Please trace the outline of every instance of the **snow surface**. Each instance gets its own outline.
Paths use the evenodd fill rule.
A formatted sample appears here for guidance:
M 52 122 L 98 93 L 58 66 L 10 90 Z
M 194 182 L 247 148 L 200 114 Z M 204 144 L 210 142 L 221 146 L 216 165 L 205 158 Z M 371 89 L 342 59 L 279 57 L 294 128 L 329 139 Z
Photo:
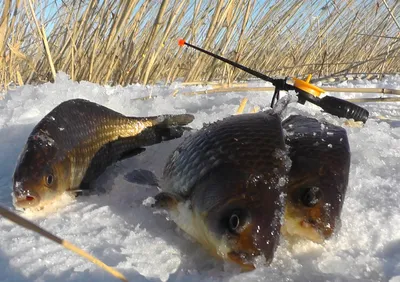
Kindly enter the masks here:
M 238 268 L 210 257 L 199 245 L 191 240 L 161 213 L 154 213 L 152 209 L 143 203 L 148 197 L 156 195 L 156 188 L 131 184 L 123 176 L 136 168 L 149 169 L 160 175 L 166 157 L 181 141 L 176 140 L 151 147 L 144 154 L 119 163 L 110 168 L 96 181 L 96 186 L 110 192 L 101 194 L 65 200 L 57 209 L 47 213 L 22 213 L 27 217 L 46 229 L 82 248 L 120 271 L 131 281 L 336 281 L 400 281 L 400 167 L 400 103 L 364 103 L 371 117 L 363 128 L 347 127 L 352 154 L 350 180 L 342 215 L 342 226 L 338 235 L 321 245 L 304 241 L 290 245 L 282 239 L 273 262 L 269 267 L 261 266 L 249 273 L 240 273 Z M 44 115 L 61 102 L 73 98 L 86 98 L 128 115 L 143 116 L 167 113 L 193 113 L 196 118 L 192 126 L 199 129 L 204 123 L 216 120 L 234 113 L 243 97 L 250 98 L 245 111 L 249 111 L 255 104 L 264 107 L 270 103 L 272 92 L 233 93 L 192 96 L 184 96 L 179 93 L 206 89 L 200 86 L 190 87 L 176 83 L 170 86 L 151 86 L 133 85 L 126 87 L 105 87 L 86 82 L 72 82 L 66 75 L 61 73 L 54 84 L 49 83 L 38 86 L 24 86 L 8 92 L 0 103 L 0 204 L 14 210 L 11 198 L 11 179 L 17 158 L 32 128 Z M 51 242 L 0 217 L 0 281 L 118 281 L 91 263 Z M 310 105 L 291 104 L 286 114 L 299 113 L 342 125 L 344 120 L 321 113 L 318 107 Z M 383 81 L 362 81 L 346 82 L 339 85 L 345 87 L 368 87 L 383 86 L 400 89 L 400 76 L 387 78 Z M 378 95 L 354 93 L 333 93 L 339 97 L 372 97 Z M 267 86 L 263 81 L 252 81 L 251 86 Z M 158 97 L 150 100 L 134 100 L 149 95 Z M 180 90 L 175 99 L 171 94 L 176 90 Z M 379 120 L 377 116 L 388 117 L 387 121 Z

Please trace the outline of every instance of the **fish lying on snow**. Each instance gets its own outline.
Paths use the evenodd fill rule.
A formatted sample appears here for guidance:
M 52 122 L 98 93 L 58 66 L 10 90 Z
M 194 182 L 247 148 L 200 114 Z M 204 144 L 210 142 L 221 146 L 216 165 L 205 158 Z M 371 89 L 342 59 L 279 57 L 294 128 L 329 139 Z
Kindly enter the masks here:
M 283 234 L 312 240 L 319 243 L 330 237 L 337 228 L 336 227 L 340 221 L 340 217 L 348 182 L 350 163 L 350 150 L 346 130 L 341 127 L 325 122 L 321 122 L 315 119 L 298 115 L 294 115 L 283 121 L 283 126 L 287 134 L 286 141 L 290 148 L 289 154 L 292 161 L 287 192 L 285 215 L 285 222 L 282 228 Z
M 290 161 L 287 157 L 280 116 L 269 111 L 255 114 L 247 114 L 232 116 L 208 125 L 184 140 L 170 156 L 165 166 L 161 183 L 162 192 L 156 195 L 154 206 L 167 209 L 178 226 L 194 238 L 213 254 L 224 259 L 240 264 L 243 269 L 254 269 L 253 259 L 262 254 L 269 263 L 278 244 L 284 204 L 284 194 Z
M 157 185 L 163 190 L 155 198 L 155 207 L 166 209 L 178 226 L 200 243 L 213 254 L 226 260 L 237 263 L 246 270 L 252 269 L 254 258 L 262 254 L 268 263 L 272 260 L 281 232 L 289 237 L 298 237 L 319 242 L 331 236 L 339 220 L 348 181 L 350 154 L 346 131 L 342 128 L 331 124 L 302 116 L 291 116 L 281 123 L 280 117 L 271 111 L 254 114 L 232 116 L 207 126 L 190 136 L 171 154 L 165 166 L 162 179 L 158 181 L 152 172 L 137 170 L 125 176 L 129 181 Z
M 74 193 L 89 188 L 90 182 L 97 178 L 109 165 L 121 159 L 141 153 L 145 150 L 144 146 L 149 146 L 163 141 L 181 137 L 186 128 L 184 127 L 195 118 L 190 114 L 172 115 L 165 115 L 150 117 L 128 117 L 95 103 L 81 99 L 75 99 L 61 103 L 43 118 L 33 129 L 19 158 L 13 178 L 13 191 L 14 205 L 19 208 L 42 207 L 66 191 Z

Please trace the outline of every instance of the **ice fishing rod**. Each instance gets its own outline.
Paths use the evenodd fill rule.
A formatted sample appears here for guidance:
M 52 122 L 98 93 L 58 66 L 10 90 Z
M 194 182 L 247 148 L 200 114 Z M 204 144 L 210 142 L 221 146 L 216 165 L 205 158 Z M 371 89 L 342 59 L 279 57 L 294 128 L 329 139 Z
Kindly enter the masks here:
M 225 58 L 206 50 L 191 44 L 182 39 L 180 39 L 178 43 L 180 47 L 185 45 L 195 49 L 242 70 L 274 85 L 275 91 L 271 103 L 271 107 L 273 107 L 275 102 L 279 99 L 280 92 L 281 90 L 285 91 L 294 90 L 297 94 L 299 103 L 303 105 L 307 101 L 316 105 L 323 109 L 326 112 L 336 116 L 351 119 L 365 123 L 368 119 L 369 113 L 366 109 L 347 101 L 331 96 L 326 96 L 322 98 L 318 97 L 326 91 L 310 83 L 311 75 L 308 75 L 307 79 L 304 80 L 293 78 L 294 84 L 292 85 L 287 83 L 287 78 L 281 79 L 273 78 L 261 73 L 244 66 L 238 63 Z

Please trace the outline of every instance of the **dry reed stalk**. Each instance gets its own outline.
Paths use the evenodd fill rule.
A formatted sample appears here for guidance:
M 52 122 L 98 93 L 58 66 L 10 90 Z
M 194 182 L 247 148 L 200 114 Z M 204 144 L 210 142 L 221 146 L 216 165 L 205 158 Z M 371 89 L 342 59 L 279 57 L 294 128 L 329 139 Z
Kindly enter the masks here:
M 248 87 L 239 86 L 230 88 L 224 87 L 215 87 L 212 89 L 198 91 L 181 93 L 183 94 L 181 95 L 190 96 L 208 94 L 220 93 L 235 92 L 257 92 L 274 91 L 276 87 Z M 395 89 L 379 88 L 349 88 L 327 87 L 320 87 L 325 91 L 329 93 L 339 92 L 354 93 L 370 93 L 385 94 L 400 95 L 400 90 Z
M 361 33 L 357 33 L 357 35 L 364 36 L 378 37 L 392 39 L 396 40 L 400 40 L 400 37 L 390 36 L 384 36 L 380 35 L 382 36 L 371 34 Z
M 242 50 L 246 47 L 246 42 L 244 34 L 249 21 L 250 15 L 254 6 L 254 1 L 250 0 L 247 3 L 245 10 L 246 11 L 243 17 L 242 23 L 239 34 L 237 47 L 235 51 L 236 55 L 235 56 L 235 61 L 239 61 L 241 57 Z M 233 70 L 232 69 L 232 74 L 234 80 L 237 76 L 237 71 Z
M 3 86 L 18 79 L 17 70 L 25 83 L 47 81 L 49 73 L 52 80 L 56 69 L 64 71 L 77 80 L 88 80 L 103 84 L 153 83 L 162 80 L 169 83 L 179 78 L 189 81 L 232 81 L 250 78 L 248 74 L 187 48 L 177 48 L 176 39 L 183 36 L 190 42 L 225 56 L 257 70 L 275 76 L 303 76 L 309 73 L 322 76 L 351 73 L 399 72 L 400 43 L 395 9 L 399 2 L 386 0 L 387 6 L 367 5 L 366 1 L 308 1 L 212 0 L 178 1 L 166 0 L 152 6 L 149 1 L 100 1 L 96 0 L 64 1 L 49 0 L 45 2 L 28 0 L 4 0 L 5 6 L 0 12 L 0 33 L 6 36 L 0 36 L 0 55 L 5 58 L 0 62 L 0 80 Z M 26 9 L 18 9 L 20 4 L 26 4 Z
M 47 39 L 46 32 L 44 28 L 44 26 L 42 26 L 41 29 L 42 38 L 45 49 L 47 55 L 48 61 L 50 65 L 51 71 L 53 76 L 53 80 L 55 80 L 56 76 L 56 73 L 52 58 L 50 50 Z
M 15 223 L 24 228 L 35 232 L 44 237 L 62 246 L 66 249 L 71 251 L 88 260 L 105 270 L 115 277 L 125 282 L 129 281 L 124 277 L 124 275 L 104 263 L 71 243 L 57 236 L 56 236 L 30 221 L 27 220 L 13 212 L 10 211 L 4 207 L 0 206 L 0 215 Z
M 200 8 L 203 1 L 204 0 L 199 0 L 198 2 L 197 0 L 193 9 L 193 17 L 191 22 L 190 23 L 190 29 L 188 29 L 183 37 L 183 38 L 187 38 L 191 37 L 195 42 L 195 36 L 198 29 L 204 22 L 206 18 L 204 15 L 209 11 L 206 9 L 202 11 L 204 12 L 200 14 Z M 181 61 L 184 48 L 179 48 L 177 53 L 176 54 L 175 58 L 172 59 L 172 63 L 169 72 L 168 70 L 167 82 L 173 82 L 181 70 L 182 61 Z
M 268 91 L 273 91 L 276 89 L 273 87 L 234 87 L 230 88 L 218 88 L 205 90 L 190 92 L 180 93 L 183 95 L 187 96 L 191 96 L 207 94 L 223 93 L 232 92 L 252 92 L 261 91 L 259 92 Z
M 248 101 L 248 98 L 246 97 L 242 99 L 238 108 L 236 112 L 236 114 L 242 114 L 246 105 Z
M 41 39 L 44 46 L 48 61 L 49 62 L 53 78 L 54 81 L 56 77 L 56 74 L 52 58 L 50 51 L 44 26 L 40 26 L 40 25 L 36 17 L 32 2 L 32 0 L 28 0 L 29 7 L 32 15 L 32 17 L 36 26 L 38 34 Z
M 24 85 L 24 83 L 21 75 L 19 71 L 16 71 L 17 79 L 19 86 L 20 86 Z
M 145 70 L 141 80 L 142 80 L 144 84 L 147 84 L 150 72 L 154 65 L 156 59 L 159 55 L 161 51 L 164 47 L 165 42 L 171 31 L 172 27 L 175 23 L 175 21 L 179 13 L 181 13 L 184 4 L 185 4 L 189 3 L 185 1 L 177 1 L 174 3 L 181 2 L 177 5 L 173 7 L 173 11 L 171 14 L 167 24 L 163 32 L 163 36 L 162 37 L 161 42 L 158 43 L 158 47 L 154 53 L 153 51 L 151 56 L 148 60 L 147 63 L 147 67 Z
M 220 16 L 219 25 L 227 27 L 220 44 L 219 49 L 219 53 L 224 56 L 228 46 L 232 45 L 231 42 L 233 38 L 233 32 L 238 20 L 238 13 L 233 11 L 234 7 L 234 4 L 239 4 L 232 0 L 228 0 L 227 4 L 223 9 L 223 11 Z M 209 72 L 205 79 L 208 81 L 213 77 L 215 72 L 217 71 L 217 66 L 222 63 L 218 59 L 213 58 Z M 223 69 L 225 70 L 231 68 L 226 64 Z M 225 72 L 228 77 L 228 84 L 229 82 L 229 77 L 228 72 Z M 228 16 L 230 17 L 228 20 Z
M 141 77 L 145 76 L 142 69 L 145 62 L 148 61 L 147 57 L 150 49 L 154 43 L 155 39 L 158 34 L 162 24 L 162 20 L 166 11 L 166 9 L 169 3 L 169 0 L 162 0 L 160 7 L 158 11 L 157 16 L 151 29 L 150 34 L 147 39 L 143 45 L 141 50 L 142 56 L 134 73 L 134 76 L 138 76 Z
M 8 86 L 8 81 L 7 77 L 10 75 L 6 70 L 6 56 L 5 49 L 7 42 L 7 35 L 9 27 L 8 28 L 9 16 L 9 11 L 11 7 L 11 0 L 5 0 L 3 11 L 0 18 L 0 66 L 1 70 L 0 77 L 0 91 L 5 90 L 7 90 Z
M 4 53 L 7 42 L 7 37 L 9 18 L 10 14 L 9 12 L 11 9 L 11 0 L 4 0 L 5 2 L 4 1 L 3 11 L 0 18 L 0 56 L 4 57 Z
M 251 109 L 250 113 L 256 113 L 260 111 L 260 107 L 258 106 L 254 106 L 252 110 Z
M 382 0 L 390 15 L 393 20 L 400 31 L 400 25 L 393 13 L 393 12 L 395 8 L 394 6 L 393 9 L 390 8 L 386 0 Z M 398 0 L 395 4 L 395 7 L 398 3 Z
M 130 65 L 130 61 L 133 56 L 134 58 L 135 48 L 136 50 L 135 42 L 139 35 L 139 25 L 143 18 L 146 14 L 146 10 L 149 3 L 149 1 L 144 1 L 140 7 L 138 11 L 133 18 L 131 26 L 126 31 L 126 35 L 129 40 L 126 48 L 127 50 L 122 58 L 121 67 L 119 71 L 120 76 L 119 80 L 119 84 L 125 84 L 130 82 L 129 78 L 133 72 L 133 65 L 134 64 Z
M 246 87 L 249 85 L 246 83 L 230 83 L 232 84 L 218 82 L 216 81 L 205 81 L 207 82 L 201 81 L 192 81 L 190 82 L 183 82 L 180 84 L 184 86 L 197 85 L 210 85 L 217 88 L 220 87 L 238 87 L 243 86 L 241 87 Z
M 400 98 L 394 97 L 380 97 L 378 98 L 356 98 L 346 99 L 347 101 L 355 103 L 368 102 L 400 102 Z
M 225 1 L 218 1 L 218 3 L 215 8 L 214 11 L 213 15 L 204 40 L 204 48 L 207 50 L 215 38 L 215 31 L 217 27 L 220 23 L 218 21 L 220 12 L 221 12 L 224 2 Z M 201 54 L 196 60 L 187 75 L 187 77 L 186 81 L 189 81 L 193 79 L 198 76 L 200 71 L 203 67 L 204 63 L 204 58 L 206 55 Z
M 398 89 L 377 88 L 347 88 L 329 87 L 323 87 L 323 89 L 327 92 L 346 92 L 365 93 L 378 93 L 385 94 L 400 95 L 400 90 Z

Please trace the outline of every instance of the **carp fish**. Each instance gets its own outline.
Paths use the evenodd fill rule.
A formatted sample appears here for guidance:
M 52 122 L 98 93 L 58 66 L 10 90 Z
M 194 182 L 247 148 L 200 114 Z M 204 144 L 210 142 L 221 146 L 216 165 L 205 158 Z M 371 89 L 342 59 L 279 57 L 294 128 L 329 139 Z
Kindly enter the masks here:
M 121 159 L 139 154 L 145 150 L 144 146 L 149 146 L 163 141 L 181 137 L 184 131 L 188 129 L 185 125 L 189 124 L 194 118 L 191 114 L 164 115 L 148 117 L 129 117 L 98 104 L 82 99 L 73 99 L 60 104 L 50 112 L 34 127 L 20 156 L 13 177 L 13 195 L 14 205 L 18 208 L 40 208 L 53 201 L 64 192 L 76 193 L 89 189 L 90 183 L 103 173 L 107 167 Z
M 263 254 L 267 264 L 272 261 L 281 233 L 288 239 L 297 238 L 307 239 L 320 243 L 332 236 L 338 225 L 348 182 L 350 162 L 350 150 L 346 130 L 339 126 L 298 115 L 292 115 L 281 122 L 281 114 L 269 111 L 253 114 L 246 114 L 229 117 L 206 126 L 185 139 L 169 157 L 160 180 L 150 171 L 136 170 L 125 176 L 132 182 L 158 186 L 162 191 L 155 196 L 153 207 L 167 210 L 172 220 L 183 230 L 217 257 L 239 264 L 243 270 L 253 270 L 255 258 Z
M 271 111 L 253 114 L 246 114 L 231 116 L 206 126 L 185 139 L 170 156 L 166 163 L 160 183 L 161 192 L 155 196 L 153 207 L 166 209 L 171 217 L 180 228 L 196 240 L 215 256 L 238 264 L 245 270 L 254 269 L 254 258 L 263 255 L 267 264 L 271 261 L 279 240 L 282 216 L 284 209 L 284 194 L 290 162 L 286 153 L 284 137 L 280 117 Z
M 284 223 L 282 227 L 282 234 L 289 238 L 304 238 L 321 244 L 325 239 L 330 238 L 337 229 L 340 222 L 340 216 L 348 183 L 350 164 L 350 149 L 347 134 L 345 129 L 327 122 L 322 122 L 315 119 L 297 115 L 292 115 L 283 121 L 283 126 L 286 132 L 286 142 L 289 147 L 289 153 L 292 163 L 289 175 L 289 183 L 287 187 L 287 192 Z

